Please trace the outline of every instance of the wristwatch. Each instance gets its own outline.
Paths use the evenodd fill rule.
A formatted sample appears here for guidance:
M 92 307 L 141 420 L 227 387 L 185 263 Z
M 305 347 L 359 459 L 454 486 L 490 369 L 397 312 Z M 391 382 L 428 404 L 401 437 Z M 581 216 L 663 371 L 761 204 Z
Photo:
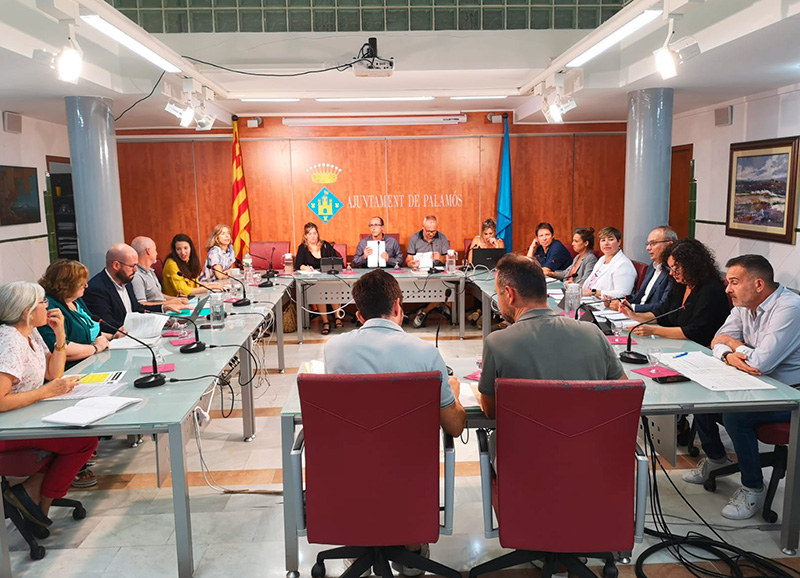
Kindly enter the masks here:
M 66 341 L 65 340 L 64 344 L 59 346 L 57 343 L 54 346 L 54 351 L 63 351 L 66 349 L 67 345 Z
M 733 352 L 731 351 L 727 351 L 723 353 L 721 357 L 722 361 L 727 364 L 727 357 Z

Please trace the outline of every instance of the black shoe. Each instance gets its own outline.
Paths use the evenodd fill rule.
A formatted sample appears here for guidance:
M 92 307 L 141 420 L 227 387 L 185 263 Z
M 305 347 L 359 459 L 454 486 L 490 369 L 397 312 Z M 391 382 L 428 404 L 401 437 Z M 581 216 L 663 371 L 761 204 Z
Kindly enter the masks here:
M 39 505 L 32 500 L 22 485 L 18 484 L 10 487 L 4 492 L 4 496 L 8 502 L 18 509 L 21 514 L 31 522 L 37 525 L 45 528 L 51 526 L 53 521 L 44 515 Z

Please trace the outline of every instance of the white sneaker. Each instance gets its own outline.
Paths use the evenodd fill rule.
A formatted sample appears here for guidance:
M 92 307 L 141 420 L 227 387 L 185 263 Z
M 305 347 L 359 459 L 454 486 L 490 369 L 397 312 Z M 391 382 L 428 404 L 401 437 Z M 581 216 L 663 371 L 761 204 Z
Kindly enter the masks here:
M 395 562 L 391 562 L 391 567 L 402 575 L 408 577 L 413 577 L 418 576 L 424 573 L 424 571 L 420 569 L 413 568 L 407 567 Z M 430 553 L 429 544 L 422 544 L 420 552 L 421 555 L 426 558 L 430 558 Z
M 762 484 L 762 488 L 758 491 L 743 486 L 738 489 L 728 503 L 722 510 L 722 516 L 729 519 L 736 520 L 743 520 L 751 518 L 762 508 L 766 495 L 766 490 Z
M 413 327 L 418 328 L 420 328 L 424 323 L 427 316 L 426 312 L 420 311 L 414 318 L 412 322 Z
M 727 466 L 733 464 L 733 461 L 727 456 L 721 460 L 717 461 L 710 458 L 704 458 L 699 461 L 697 467 L 683 474 L 682 479 L 688 483 L 701 484 L 708 480 L 710 472 Z

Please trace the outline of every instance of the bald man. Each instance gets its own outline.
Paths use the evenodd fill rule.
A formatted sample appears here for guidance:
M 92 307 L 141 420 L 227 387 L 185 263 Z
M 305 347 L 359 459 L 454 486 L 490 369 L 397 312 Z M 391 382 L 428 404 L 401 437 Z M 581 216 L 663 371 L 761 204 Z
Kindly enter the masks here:
M 112 246 L 106 253 L 106 265 L 103 270 L 90 279 L 83 298 L 86 305 L 91 313 L 101 318 L 112 327 L 122 327 L 127 313 L 132 312 L 142 313 L 146 311 L 162 312 L 167 311 L 179 311 L 181 306 L 168 303 L 161 305 L 142 305 L 137 301 L 131 283 L 138 266 L 138 254 L 130 245 L 119 243 Z
M 166 302 L 173 303 L 186 307 L 189 299 L 182 297 L 164 296 L 161 285 L 152 267 L 156 263 L 158 255 L 156 244 L 151 238 L 144 236 L 138 236 L 132 240 L 131 247 L 136 251 L 138 258 L 137 270 L 131 283 L 133 288 L 136 299 L 141 305 L 162 305 Z

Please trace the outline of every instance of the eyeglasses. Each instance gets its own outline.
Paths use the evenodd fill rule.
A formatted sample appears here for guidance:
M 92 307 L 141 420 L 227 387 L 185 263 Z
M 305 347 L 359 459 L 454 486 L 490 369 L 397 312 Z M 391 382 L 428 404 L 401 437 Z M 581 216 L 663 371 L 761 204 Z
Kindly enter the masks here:
M 49 307 L 49 299 L 45 297 L 40 301 L 39 302 L 40 305 L 44 305 L 46 309 L 47 308 Z
M 644 246 L 649 247 L 650 247 L 658 244 L 671 242 L 672 241 L 665 240 L 662 240 L 658 241 L 647 241 L 646 245 Z
M 370 223 L 369 226 L 371 228 L 378 227 L 382 227 L 383 225 L 379 223 Z
M 680 271 L 682 271 L 683 267 L 679 264 L 677 263 L 671 266 L 667 265 L 667 268 L 673 273 Z
M 129 264 L 123 263 L 119 261 L 115 261 L 118 263 L 122 266 L 132 268 L 137 268 L 135 267 L 139 264 L 137 263 Z

